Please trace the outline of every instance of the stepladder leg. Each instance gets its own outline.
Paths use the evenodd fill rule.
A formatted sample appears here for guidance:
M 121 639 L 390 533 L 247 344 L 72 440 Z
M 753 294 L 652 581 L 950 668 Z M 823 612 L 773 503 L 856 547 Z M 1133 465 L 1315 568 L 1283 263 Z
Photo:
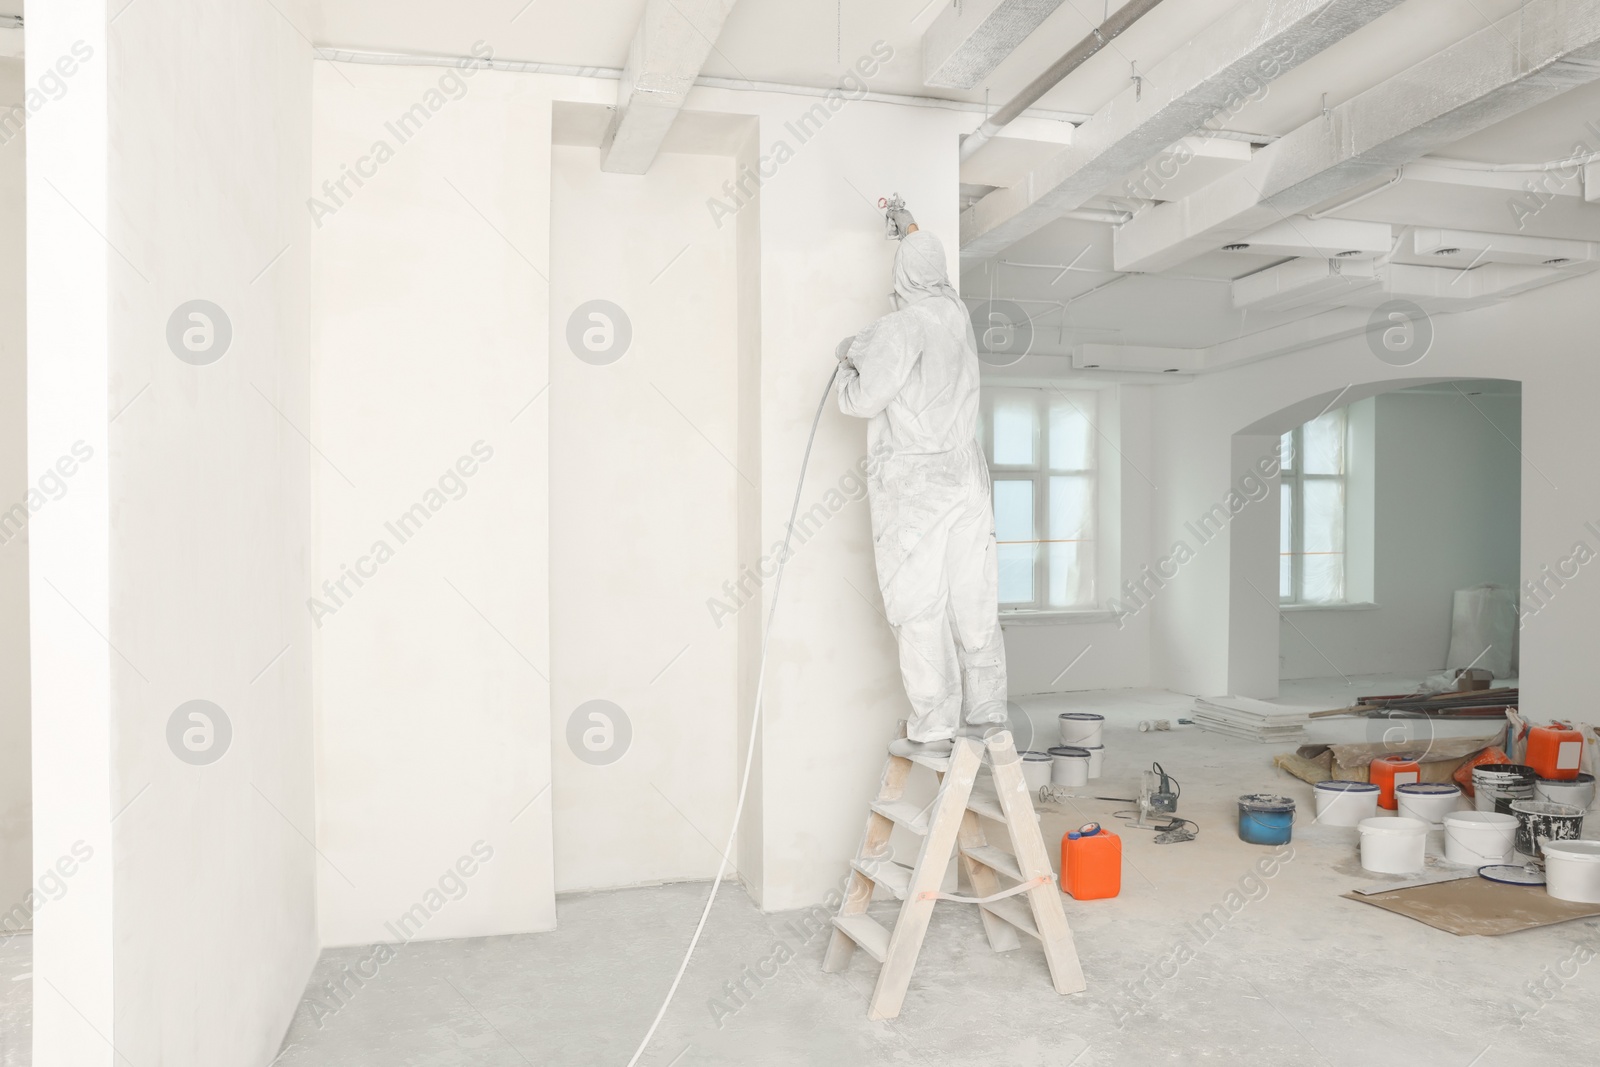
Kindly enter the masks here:
M 981 759 L 981 745 L 972 739 L 958 739 L 931 811 L 927 827 L 869 1007 L 868 1016 L 875 1021 L 896 1017 L 901 1008 L 944 876 L 959 835 L 961 823 Z
M 958 843 L 962 851 L 960 865 L 971 887 L 972 895 L 978 897 L 989 897 L 1001 889 L 999 878 L 992 869 L 966 855 L 964 850 L 984 847 L 987 842 L 977 813 L 969 810 L 964 813 Z M 981 907 L 977 911 L 992 949 L 997 952 L 1004 952 L 1020 947 L 1020 938 L 1016 928 Z
M 1043 945 L 1054 988 L 1061 994 L 1083 992 L 1086 985 L 1077 953 L 1032 804 L 1032 799 L 1021 772 L 1020 761 L 1008 733 L 989 738 L 989 752 L 995 785 L 1019 868 L 1025 880 L 1043 877 L 1042 883 L 1025 894 Z

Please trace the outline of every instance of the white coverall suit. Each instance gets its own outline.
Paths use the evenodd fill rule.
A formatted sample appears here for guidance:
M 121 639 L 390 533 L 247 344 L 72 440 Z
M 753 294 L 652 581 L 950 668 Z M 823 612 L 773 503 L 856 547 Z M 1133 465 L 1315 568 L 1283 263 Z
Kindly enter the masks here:
M 839 371 L 840 408 L 845 414 L 869 419 L 869 454 L 882 457 L 868 478 L 877 571 L 887 617 L 898 643 L 901 674 L 913 711 L 906 735 L 915 742 L 951 739 L 965 714 L 966 724 L 1003 724 L 1006 720 L 1006 667 L 997 605 L 997 564 L 989 472 L 977 439 L 979 362 L 968 314 L 948 280 L 943 246 L 933 234 L 919 230 L 902 239 L 895 258 L 894 285 L 899 308 L 861 331 L 850 344 Z

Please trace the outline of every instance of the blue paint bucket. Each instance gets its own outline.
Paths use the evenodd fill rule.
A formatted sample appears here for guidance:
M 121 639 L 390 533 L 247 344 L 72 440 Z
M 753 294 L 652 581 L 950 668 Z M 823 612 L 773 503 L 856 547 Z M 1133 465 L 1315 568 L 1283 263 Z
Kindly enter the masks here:
M 1248 843 L 1262 845 L 1280 845 L 1290 842 L 1295 810 L 1295 799 L 1271 794 L 1250 794 L 1239 797 L 1239 838 Z

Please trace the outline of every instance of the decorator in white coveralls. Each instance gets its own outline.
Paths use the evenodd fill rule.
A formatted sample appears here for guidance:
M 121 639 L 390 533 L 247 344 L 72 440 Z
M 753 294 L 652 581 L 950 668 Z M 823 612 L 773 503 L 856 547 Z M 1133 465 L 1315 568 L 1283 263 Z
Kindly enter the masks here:
M 904 210 L 890 215 L 902 237 L 895 259 L 893 304 L 896 309 L 838 345 L 840 409 L 846 414 L 868 419 L 869 453 L 883 458 L 868 479 L 877 572 L 887 617 L 897 640 L 902 679 L 913 710 L 906 738 L 890 746 L 897 755 L 949 753 L 957 733 L 977 735 L 1006 721 L 1006 665 L 998 617 L 996 548 L 989 472 L 978 441 L 979 361 L 967 311 L 948 279 L 944 247 L 933 234 L 922 232 Z

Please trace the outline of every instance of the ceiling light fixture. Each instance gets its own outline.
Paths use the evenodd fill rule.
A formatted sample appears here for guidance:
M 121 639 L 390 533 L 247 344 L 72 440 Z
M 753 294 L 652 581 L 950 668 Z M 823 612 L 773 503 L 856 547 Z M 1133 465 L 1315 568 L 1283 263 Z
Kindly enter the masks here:
M 1235 252 L 1246 250 L 1250 247 L 1248 243 L 1231 243 L 1222 246 L 1222 251 Z
M 1335 258 L 1345 258 L 1358 256 L 1363 254 L 1361 250 L 1347 250 L 1336 253 Z
M 1446 247 L 1433 250 L 1431 254 L 1437 256 L 1446 256 L 1459 254 L 1462 250 L 1457 247 Z
M 1564 264 L 1570 262 L 1569 257 L 1556 257 L 1543 261 L 1543 265 L 1547 265 L 1552 266 Z

